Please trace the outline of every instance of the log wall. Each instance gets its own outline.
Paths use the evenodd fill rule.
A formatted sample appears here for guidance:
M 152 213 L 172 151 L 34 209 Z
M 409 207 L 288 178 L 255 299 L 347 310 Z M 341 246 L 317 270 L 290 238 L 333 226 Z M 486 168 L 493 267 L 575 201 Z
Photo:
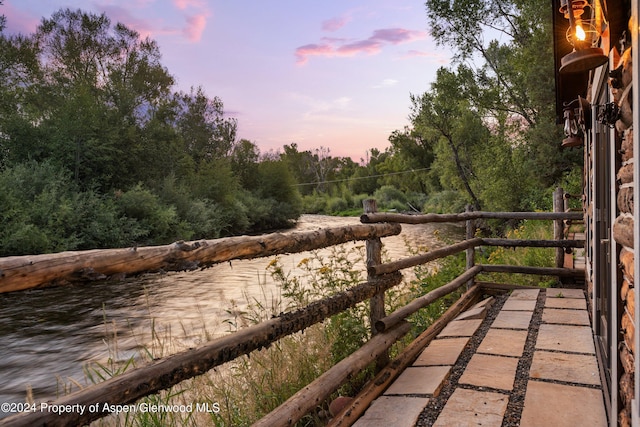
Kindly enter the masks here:
M 635 295 L 634 272 L 635 247 L 634 236 L 634 202 L 633 198 L 635 182 L 635 178 L 633 173 L 635 157 L 633 151 L 633 122 L 627 119 L 631 114 L 623 114 L 616 124 L 616 128 L 622 139 L 617 161 L 621 165 L 616 174 L 617 207 L 618 211 L 613 226 L 613 238 L 622 247 L 619 257 L 620 263 L 619 267 L 623 278 L 619 291 L 619 296 L 622 303 L 622 308 L 619 312 L 619 318 L 621 329 L 619 358 L 623 370 L 619 373 L 618 392 L 619 400 L 618 425 L 623 426 L 631 425 L 632 415 L 631 407 L 634 396 L 634 380 L 636 352 L 635 343 Z M 632 85 L 630 55 L 631 47 L 623 54 L 617 67 L 622 73 L 622 87 L 613 87 L 612 92 L 615 102 L 619 104 L 623 110 L 630 112 L 629 97 L 624 97 L 625 90 Z

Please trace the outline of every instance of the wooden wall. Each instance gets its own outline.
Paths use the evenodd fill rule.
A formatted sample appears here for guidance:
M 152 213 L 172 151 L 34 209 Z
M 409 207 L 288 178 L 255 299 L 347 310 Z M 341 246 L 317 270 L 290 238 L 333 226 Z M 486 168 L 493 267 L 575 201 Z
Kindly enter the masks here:
M 619 313 L 621 329 L 619 352 L 619 358 L 622 368 L 619 379 L 619 406 L 618 423 L 622 426 L 631 426 L 632 401 L 634 397 L 634 381 L 636 349 L 635 344 L 635 322 L 634 251 L 634 202 L 633 198 L 635 179 L 633 171 L 635 156 L 633 150 L 633 127 L 631 99 L 632 76 L 631 63 L 631 48 L 628 48 L 622 55 L 616 67 L 617 72 L 611 73 L 617 77 L 610 79 L 614 100 L 620 107 L 621 115 L 616 124 L 616 129 L 622 137 L 622 142 L 618 152 L 620 168 L 617 170 L 615 188 L 617 199 L 617 216 L 613 225 L 613 236 L 616 242 L 622 247 L 619 257 L 620 263 L 618 267 L 622 273 L 623 280 L 619 290 L 619 296 L 623 304 L 623 308 Z

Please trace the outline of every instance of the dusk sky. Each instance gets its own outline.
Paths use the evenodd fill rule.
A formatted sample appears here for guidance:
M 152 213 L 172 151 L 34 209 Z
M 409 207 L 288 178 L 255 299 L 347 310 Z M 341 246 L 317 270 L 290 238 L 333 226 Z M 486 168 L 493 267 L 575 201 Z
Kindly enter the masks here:
M 420 94 L 428 90 L 438 68 L 449 64 L 451 53 L 436 46 L 428 33 L 425 7 L 422 0 L 99 0 L 5 0 L 0 12 L 7 17 L 7 33 L 31 34 L 42 18 L 61 8 L 82 9 L 89 12 L 106 13 L 114 23 L 120 22 L 157 41 L 166 67 L 177 80 L 177 89 L 188 92 L 191 86 L 202 86 L 208 96 L 222 98 L 227 114 L 238 119 L 238 137 L 253 141 L 263 153 L 280 150 L 284 144 L 297 143 L 300 150 L 328 147 L 332 156 L 349 156 L 358 162 L 370 148 L 386 149 L 390 132 L 408 125 L 410 94 Z

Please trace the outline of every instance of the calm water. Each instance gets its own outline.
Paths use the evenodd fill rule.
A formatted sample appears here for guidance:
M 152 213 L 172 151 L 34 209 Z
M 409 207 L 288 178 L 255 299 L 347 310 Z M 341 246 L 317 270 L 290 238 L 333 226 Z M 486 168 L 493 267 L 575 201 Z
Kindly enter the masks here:
M 138 353 L 140 346 L 157 350 L 164 337 L 172 337 L 172 344 L 162 350 L 176 351 L 200 344 L 205 330 L 211 337 L 227 332 L 234 312 L 245 308 L 247 297 L 264 301 L 279 293 L 266 269 L 274 257 L 220 264 L 202 271 L 146 275 L 114 283 L 102 282 L 32 290 L 0 295 L 0 402 L 24 402 L 27 388 L 32 387 L 35 400 L 52 399 L 75 381 L 86 385 L 83 367 L 92 362 L 105 363 L 110 356 L 123 361 Z M 404 225 L 401 236 L 383 238 L 384 249 L 389 259 L 395 260 L 408 254 L 407 245 L 432 249 L 443 245 L 442 236 L 460 236 L 464 229 L 447 224 Z M 304 214 L 294 231 L 306 231 L 328 227 L 359 224 L 359 218 L 341 218 Z M 279 256 L 282 267 L 293 274 L 304 274 L 295 267 L 308 253 Z M 161 339 L 152 340 L 149 334 L 153 328 Z M 362 246 L 364 242 L 347 243 L 346 248 Z M 320 255 L 328 255 L 329 251 L 318 251 Z

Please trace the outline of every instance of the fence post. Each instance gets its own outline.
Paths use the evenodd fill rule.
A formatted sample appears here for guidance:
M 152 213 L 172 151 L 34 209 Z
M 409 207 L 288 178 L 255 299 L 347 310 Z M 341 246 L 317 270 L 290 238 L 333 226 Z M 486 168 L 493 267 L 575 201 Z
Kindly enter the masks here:
M 470 248 L 466 249 L 466 270 L 473 268 L 475 264 L 475 246 Z M 474 239 L 475 235 L 475 219 L 466 219 L 466 240 Z M 467 282 L 467 290 L 471 288 L 474 284 L 474 277 Z M 472 206 L 467 204 L 465 212 L 472 212 Z
M 385 296 L 383 291 L 370 298 L 370 318 L 371 332 L 372 336 L 377 334 L 375 327 L 376 322 L 386 316 L 385 309 Z M 378 236 L 377 238 L 367 240 L 365 245 L 366 249 L 366 262 L 367 268 L 373 265 L 377 265 L 382 263 L 382 244 L 381 240 Z M 365 199 L 363 202 L 364 213 L 373 213 L 377 212 L 377 204 L 375 199 Z M 389 352 L 385 352 L 376 359 L 376 371 L 379 371 L 390 362 Z M 367 280 L 371 281 L 376 279 L 376 273 L 368 273 Z
M 564 212 L 564 191 L 560 186 L 553 192 L 553 212 Z M 563 240 L 563 232 L 564 224 L 563 220 L 559 219 L 554 221 L 554 240 Z M 564 251 L 562 247 L 557 247 L 555 255 L 555 266 L 559 268 L 563 267 L 564 263 Z

